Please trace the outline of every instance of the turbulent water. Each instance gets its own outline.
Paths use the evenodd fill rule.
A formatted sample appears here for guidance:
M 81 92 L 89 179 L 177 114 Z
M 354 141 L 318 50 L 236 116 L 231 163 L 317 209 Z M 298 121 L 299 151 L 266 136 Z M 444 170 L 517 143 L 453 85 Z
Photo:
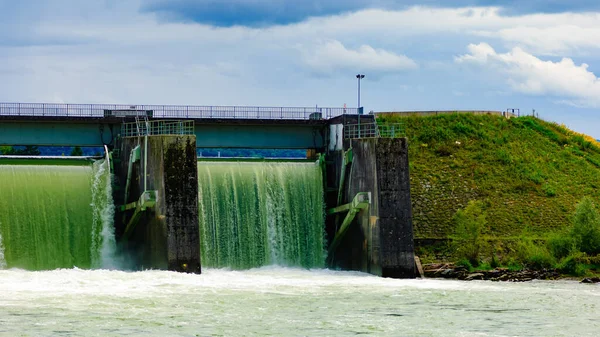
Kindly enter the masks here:
M 198 162 L 199 197 L 199 216 L 201 240 L 201 257 L 203 266 L 242 269 L 274 264 L 289 266 L 300 266 L 308 268 L 323 267 L 325 258 L 324 247 L 324 212 L 322 175 L 319 165 L 312 163 Z
M 32 270 L 42 270 L 73 267 L 88 268 L 110 267 L 109 258 L 113 251 L 114 239 L 112 232 L 112 198 L 110 194 L 110 176 L 103 160 L 90 165 L 73 166 L 51 165 L 0 165 L 0 268 L 20 268 Z
M 402 280 L 384 279 L 360 273 L 265 267 L 246 271 L 233 271 L 206 269 L 201 276 L 159 271 L 129 272 L 94 270 L 60 270 L 40 272 L 5 270 L 0 272 L 0 336 L 323 336 L 349 336 L 362 335 L 385 336 L 597 336 L 600 329 L 600 286 L 558 281 L 519 283 L 466 282 L 437 280 Z
M 4 254 L 4 248 L 3 241 L 1 233 L 0 234 L 0 270 L 3 269 L 5 269 L 7 266 Z

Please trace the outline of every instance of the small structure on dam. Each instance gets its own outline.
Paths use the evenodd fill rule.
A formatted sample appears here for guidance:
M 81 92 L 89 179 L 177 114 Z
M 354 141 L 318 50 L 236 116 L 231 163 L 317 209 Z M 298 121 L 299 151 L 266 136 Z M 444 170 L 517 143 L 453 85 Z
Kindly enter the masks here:
M 202 252 L 207 255 L 208 266 L 243 268 L 275 263 L 310 268 L 328 267 L 363 271 L 384 277 L 411 278 L 415 275 L 407 143 L 398 125 L 378 125 L 373 115 L 362 115 L 362 109 L 332 108 L 197 107 L 179 106 L 140 106 L 33 104 L 0 104 L 0 145 L 107 146 L 111 151 L 112 192 L 115 208 L 114 224 L 115 234 L 126 260 L 134 262 L 136 268 L 154 268 L 195 273 L 201 273 Z M 270 167 L 229 165 L 198 166 L 197 148 L 294 149 L 305 149 L 310 160 L 296 175 L 294 164 Z M 213 202 L 205 199 L 215 197 L 225 199 Z

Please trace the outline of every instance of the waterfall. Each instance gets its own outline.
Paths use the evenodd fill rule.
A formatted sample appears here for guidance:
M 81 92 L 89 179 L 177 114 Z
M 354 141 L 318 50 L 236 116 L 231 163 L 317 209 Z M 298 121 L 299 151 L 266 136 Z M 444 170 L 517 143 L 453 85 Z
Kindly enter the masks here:
M 115 246 L 112 225 L 112 215 L 113 209 L 110 190 L 110 176 L 105 162 L 101 161 L 92 164 L 66 165 L 61 163 L 56 165 L 0 165 L 0 237 L 2 238 L 0 259 L 7 268 L 21 268 L 31 270 L 43 270 L 61 268 L 103 268 L 112 267 Z
M 4 249 L 2 237 L 1 232 L 0 235 L 0 270 L 5 269 L 6 269 L 7 266 L 4 254 Z M 1 226 L 3 224 L 1 223 L 0 223 Z
M 203 266 L 210 267 L 244 269 L 272 264 L 310 268 L 324 267 L 325 255 L 323 186 L 320 166 L 313 163 L 198 162 L 199 199 L 199 217 L 201 241 L 201 257 Z
M 118 268 L 118 263 L 116 255 L 116 244 L 113 221 L 114 217 L 114 205 L 112 195 L 112 178 L 109 171 L 108 161 L 104 160 L 93 162 L 92 175 L 92 184 L 91 188 L 92 196 L 92 200 L 91 204 L 92 210 L 92 243 L 90 253 L 92 257 L 92 268 L 104 268 L 113 269 Z

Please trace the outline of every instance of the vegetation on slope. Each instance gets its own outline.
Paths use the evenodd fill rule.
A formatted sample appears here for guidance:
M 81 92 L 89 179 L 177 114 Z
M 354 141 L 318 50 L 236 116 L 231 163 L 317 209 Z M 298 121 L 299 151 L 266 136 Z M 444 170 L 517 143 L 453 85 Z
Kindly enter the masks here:
M 403 123 L 410 144 L 409 151 L 411 183 L 411 196 L 413 203 L 413 221 L 416 239 L 446 239 L 454 237 L 457 231 L 457 219 L 470 203 L 475 202 L 485 215 L 485 224 L 479 229 L 478 236 L 489 244 L 484 247 L 475 247 L 489 257 L 485 259 L 488 263 L 498 255 L 506 257 L 540 246 L 540 242 L 546 243 L 550 237 L 561 235 L 572 226 L 577 203 L 589 196 L 591 203 L 600 199 L 600 148 L 595 140 L 569 130 L 562 126 L 532 117 L 525 117 L 508 119 L 494 115 L 450 114 L 430 117 L 396 117 L 392 115 L 380 115 L 378 122 Z M 549 253 L 544 251 L 528 253 L 540 255 Z

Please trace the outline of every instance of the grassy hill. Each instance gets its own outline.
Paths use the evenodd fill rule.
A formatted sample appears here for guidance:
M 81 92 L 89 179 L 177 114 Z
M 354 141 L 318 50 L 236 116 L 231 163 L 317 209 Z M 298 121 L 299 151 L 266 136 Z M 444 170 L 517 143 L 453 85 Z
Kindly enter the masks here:
M 410 173 L 415 239 L 446 239 L 454 233 L 456 225 L 453 219 L 458 209 L 464 209 L 471 200 L 479 200 L 486 214 L 487 222 L 482 235 L 491 240 L 511 240 L 525 235 L 534 239 L 544 239 L 553 233 L 559 233 L 571 226 L 576 204 L 586 196 L 591 197 L 597 204 L 600 199 L 600 147 L 595 139 L 571 131 L 562 126 L 532 117 L 525 117 L 508 119 L 495 115 L 451 114 L 429 117 L 401 117 L 390 115 L 378 115 L 378 122 L 403 122 L 409 142 Z

